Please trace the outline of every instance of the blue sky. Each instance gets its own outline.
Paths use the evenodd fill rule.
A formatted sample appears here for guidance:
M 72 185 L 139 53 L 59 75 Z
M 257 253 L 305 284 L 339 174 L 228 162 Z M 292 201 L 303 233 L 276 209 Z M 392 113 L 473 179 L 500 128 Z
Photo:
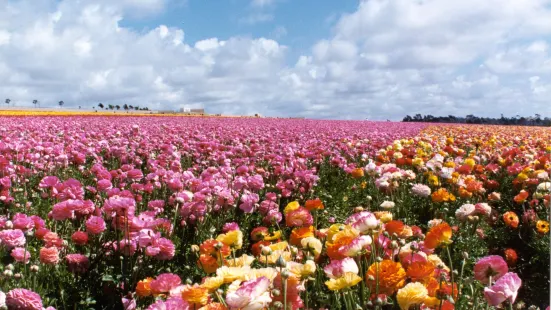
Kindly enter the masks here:
M 194 0 L 0 0 L 0 98 L 11 98 L 13 105 L 30 105 L 35 98 L 45 106 L 53 106 L 62 99 L 67 107 L 91 107 L 99 103 L 141 105 L 152 109 L 205 108 L 207 112 L 236 115 L 295 116 L 322 119 L 345 119 L 400 120 L 406 115 L 423 114 L 464 116 L 470 114 L 491 117 L 540 114 L 551 117 L 551 0 Z
M 129 16 L 121 21 L 121 26 L 126 26 L 139 31 L 149 31 L 161 24 L 174 27 L 182 27 L 185 31 L 185 41 L 191 44 L 200 40 L 216 37 L 220 39 L 226 39 L 236 36 L 244 36 L 254 38 L 263 37 L 275 39 L 282 44 L 289 47 L 289 52 L 286 58 L 289 64 L 294 64 L 300 55 L 307 53 L 317 41 L 330 36 L 334 24 L 342 14 L 352 13 L 358 6 L 358 0 L 277 0 L 263 6 L 256 6 L 249 0 L 188 0 L 184 2 L 171 1 L 165 10 L 157 14 L 149 16 Z

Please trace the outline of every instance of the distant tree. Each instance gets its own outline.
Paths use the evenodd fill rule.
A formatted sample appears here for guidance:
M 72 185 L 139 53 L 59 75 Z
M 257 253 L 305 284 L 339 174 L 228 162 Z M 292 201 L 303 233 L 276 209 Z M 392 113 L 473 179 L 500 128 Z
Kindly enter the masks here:
M 101 103 L 100 104 L 99 102 L 98 107 L 102 109 L 104 108 L 104 105 Z
M 36 107 L 38 103 L 38 99 L 37 101 L 36 99 L 32 101 L 33 105 Z
M 129 105 L 129 109 L 133 109 L 135 108 L 131 105 Z
M 123 107 L 124 110 L 128 110 L 129 108 L 130 107 L 126 104 L 124 104 Z
M 120 108 L 120 105 L 117 105 L 115 106 L 117 110 L 120 110 L 121 106 Z
M 64 104 L 64 101 L 59 101 L 58 103 L 61 108 Z
M 114 106 L 111 104 L 109 104 L 108 107 L 111 111 L 112 110 L 114 109 Z
M 139 106 L 135 106 L 134 108 L 135 110 L 139 110 Z
M 11 101 L 11 99 L 7 98 L 5 101 L 6 104 L 9 105 Z

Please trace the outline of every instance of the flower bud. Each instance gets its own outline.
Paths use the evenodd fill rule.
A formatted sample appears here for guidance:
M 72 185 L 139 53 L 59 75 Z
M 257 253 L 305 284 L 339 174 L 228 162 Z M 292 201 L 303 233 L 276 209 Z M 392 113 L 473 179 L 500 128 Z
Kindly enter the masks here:
M 35 265 L 33 265 L 30 267 L 30 271 L 32 272 L 36 272 L 35 273 L 39 271 L 39 266 Z
M 194 245 L 191 246 L 191 252 L 196 253 L 200 251 L 200 247 L 199 246 L 194 244 Z
M 462 252 L 462 255 L 463 259 L 468 259 L 469 257 L 469 256 L 468 252 Z
M 15 279 L 21 279 L 22 278 L 22 274 L 20 273 L 15 273 L 14 276 Z
M 5 270 L 3 273 L 4 276 L 9 277 L 13 276 L 13 272 L 10 270 Z
M 13 264 L 8 264 L 5 269 L 8 270 L 14 270 L 14 268 Z
M 278 301 L 275 301 L 277 302 L 273 302 L 275 303 L 273 304 L 276 309 L 280 309 L 283 308 L 283 303 L 282 303 Z
M 383 258 L 379 257 L 377 257 L 376 260 L 376 262 L 380 262 L 379 263 L 383 261 Z
M 285 279 L 289 278 L 290 274 L 290 272 L 286 269 L 285 269 L 281 272 L 281 276 L 284 280 Z
M 287 264 L 283 257 L 280 255 L 276 261 L 276 266 L 282 268 L 286 267 Z
M 269 255 L 272 253 L 272 249 L 268 246 L 262 246 L 261 251 L 262 255 L 268 256 Z

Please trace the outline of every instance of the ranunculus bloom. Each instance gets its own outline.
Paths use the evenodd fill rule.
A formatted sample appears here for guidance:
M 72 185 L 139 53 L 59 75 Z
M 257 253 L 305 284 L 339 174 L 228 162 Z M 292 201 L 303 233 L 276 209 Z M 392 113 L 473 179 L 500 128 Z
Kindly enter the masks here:
M 519 224 L 519 219 L 516 213 L 511 211 L 509 211 L 503 214 L 503 219 L 506 225 L 512 228 L 517 228 Z
M 74 273 L 83 273 L 87 271 L 89 266 L 89 258 L 81 254 L 68 254 L 65 258 L 67 262 L 68 268 L 68 270 Z
M 404 288 L 399 289 L 396 297 L 401 310 L 407 310 L 413 305 L 419 305 L 423 303 L 428 296 L 428 290 L 423 284 L 418 282 L 410 283 L 403 287 Z
M 0 231 L 0 244 L 6 247 L 6 248 L 11 249 L 15 247 L 22 247 L 25 245 L 26 241 L 23 231 L 19 229 L 6 229 L 8 230 L 4 230 Z
M 516 299 L 518 291 L 521 286 L 522 282 L 516 273 L 509 272 L 504 275 L 495 282 L 495 284 L 490 287 L 484 287 L 484 296 L 487 302 L 492 306 L 497 306 L 506 301 L 513 303 Z
M 28 264 L 30 260 L 31 256 L 31 253 L 27 251 L 23 248 L 18 247 L 13 249 L 12 248 L 11 255 L 17 262 L 22 262 L 26 264 Z
M 323 269 L 327 277 L 334 279 L 341 277 L 346 273 L 350 272 L 358 274 L 359 270 L 357 264 L 353 258 L 348 257 L 341 260 L 333 260 L 327 265 Z
M 205 305 L 208 301 L 209 294 L 208 289 L 196 284 L 192 286 L 188 285 L 182 288 L 181 295 L 182 299 L 191 305 L 199 306 Z
M 234 292 L 227 293 L 226 302 L 231 309 L 265 309 L 272 301 L 269 290 L 270 284 L 270 280 L 265 277 L 259 277 L 259 278 L 245 282 Z
M 506 262 L 501 256 L 495 255 L 491 255 L 482 258 L 478 260 L 474 267 L 474 277 L 483 283 L 488 284 L 490 275 L 493 281 L 495 281 L 508 272 L 508 267 Z
M 55 247 L 44 247 L 40 249 L 39 256 L 41 262 L 45 264 L 55 265 L 55 264 L 59 263 L 60 258 L 59 257 L 59 250 Z
M 180 285 L 181 281 L 180 277 L 174 274 L 170 273 L 165 273 L 157 276 L 155 280 L 151 281 L 150 286 L 152 294 L 156 294 L 167 293 L 172 289 Z
M 150 277 L 147 278 L 139 281 L 136 287 L 136 294 L 140 297 L 146 297 L 151 295 L 151 289 L 150 284 L 154 279 Z
M 286 214 L 286 225 L 290 227 L 309 226 L 313 224 L 313 218 L 310 212 L 305 208 L 301 207 L 297 209 L 292 211 L 291 211 Z
M 102 233 L 106 228 L 106 224 L 102 217 L 96 216 L 91 216 L 86 222 L 86 229 L 88 233 L 93 234 L 97 234 L 95 235 Z
M 78 245 L 83 245 L 87 244 L 88 240 L 88 235 L 86 232 L 80 231 L 76 231 L 76 232 L 72 234 L 71 238 L 74 243 Z
M 426 235 L 425 242 L 425 246 L 430 249 L 434 249 L 441 245 L 446 245 L 451 243 L 452 231 L 450 225 L 445 222 L 439 224 L 432 227 Z
M 394 262 L 391 260 L 386 259 L 379 263 L 374 263 L 370 266 L 366 275 L 367 283 L 370 289 L 370 290 L 374 291 L 376 287 L 378 281 L 379 288 L 379 292 L 383 294 L 391 295 L 404 285 L 406 278 L 406 273 L 402 266 L 399 262 Z M 373 281 L 369 280 L 370 275 L 374 279 Z
M 8 309 L 37 310 L 42 310 L 42 300 L 39 294 L 27 289 L 18 288 L 10 291 L 6 294 L 6 304 L 8 307 Z

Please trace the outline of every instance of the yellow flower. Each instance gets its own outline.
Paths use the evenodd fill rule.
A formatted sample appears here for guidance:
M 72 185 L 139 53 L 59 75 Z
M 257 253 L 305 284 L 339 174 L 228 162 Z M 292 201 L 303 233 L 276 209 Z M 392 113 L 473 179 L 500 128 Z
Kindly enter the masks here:
M 448 161 L 444 163 L 444 167 L 451 168 L 455 168 L 455 162 L 451 161 Z
M 413 283 L 409 283 L 404 287 L 398 290 L 397 297 L 398 303 L 401 310 L 407 310 L 413 305 L 417 305 L 423 303 L 428 295 L 428 291 L 424 285 L 419 282 L 415 282 Z
M 550 227 L 548 222 L 547 221 L 539 220 L 536 223 L 536 229 L 538 233 L 543 235 L 549 233 Z
M 201 285 L 209 290 L 209 292 L 213 292 L 219 288 L 223 283 L 224 285 L 224 278 L 220 276 L 216 276 L 214 277 L 206 277 Z
M 246 254 L 243 254 L 242 256 L 235 259 L 231 258 L 227 258 L 225 262 L 227 266 L 232 267 L 239 267 L 250 266 L 255 259 L 253 256 L 250 256 Z
M 439 186 L 440 184 L 438 177 L 435 175 L 431 174 L 428 179 L 428 183 L 433 186 Z
M 412 161 L 412 165 L 415 166 L 421 166 L 425 163 L 424 162 L 422 158 L 414 158 Z
M 526 174 L 521 172 L 521 174 L 520 172 L 517 176 L 517 179 L 522 182 L 527 180 L 529 178 L 527 174 L 526 176 Z
M 347 272 L 341 277 L 336 279 L 332 279 L 325 282 L 326 285 L 330 290 L 335 291 L 341 290 L 343 289 L 352 287 L 358 284 L 362 279 L 361 277 L 360 277 L 356 274 L 352 272 Z
M 300 203 L 299 205 L 298 201 L 295 201 L 288 203 L 284 210 L 284 214 L 286 214 L 299 208 L 300 207 Z
M 381 221 L 382 223 L 386 223 L 391 221 L 393 220 L 393 216 L 391 212 L 387 211 L 377 211 L 379 212 L 374 212 L 375 217 Z
M 275 231 L 272 235 L 266 236 L 265 236 L 263 240 L 266 241 L 272 241 L 277 240 L 281 238 L 282 234 L 281 230 L 277 230 L 279 231 Z
M 288 243 L 286 241 L 282 241 L 274 244 L 269 245 L 270 249 L 273 251 L 282 251 L 288 249 L 289 247 Z
M 292 261 L 287 263 L 287 267 L 291 273 L 295 274 L 298 277 L 304 279 L 311 275 L 315 273 L 316 269 L 316 264 L 311 260 L 307 260 L 304 264 L 293 262 Z
M 291 261 L 292 257 L 290 252 L 286 251 L 276 250 L 278 251 L 273 251 L 270 255 L 266 256 L 264 255 L 259 256 L 258 261 L 263 264 L 267 263 L 271 265 L 275 264 L 279 257 L 281 256 L 283 260 L 287 261 L 285 262 Z
M 230 267 L 224 266 L 222 267 L 221 267 L 216 270 L 216 274 L 218 277 L 222 277 L 224 279 L 224 283 L 230 283 L 234 281 L 239 280 L 243 281 L 244 280 L 246 275 L 250 272 L 251 268 L 247 266 L 245 267 Z
M 239 230 L 234 230 L 230 231 L 225 234 L 220 234 L 217 238 L 216 240 L 221 242 L 234 249 L 241 249 L 243 242 L 243 233 Z
M 474 159 L 470 158 L 467 158 L 464 162 L 464 164 L 470 166 L 471 168 L 475 166 L 476 163 Z
M 443 266 L 443 270 L 445 270 L 449 272 L 450 270 L 446 265 L 440 258 L 440 257 L 434 254 L 432 254 L 428 256 L 427 259 L 436 266 Z
M 320 255 L 322 250 L 322 245 L 321 241 L 314 237 L 308 237 L 301 240 L 301 244 L 303 248 L 312 252 L 316 257 Z
M 187 302 L 194 305 L 201 305 L 199 306 L 205 305 L 208 301 L 208 289 L 198 285 L 196 284 L 192 286 L 188 285 L 184 286 L 186 287 L 182 290 L 182 299 L 183 299 Z
M 264 277 L 268 278 L 272 282 L 279 273 L 275 268 L 269 267 L 265 267 L 267 268 L 251 269 L 251 271 L 247 276 L 247 280 L 258 279 L 256 278 Z

